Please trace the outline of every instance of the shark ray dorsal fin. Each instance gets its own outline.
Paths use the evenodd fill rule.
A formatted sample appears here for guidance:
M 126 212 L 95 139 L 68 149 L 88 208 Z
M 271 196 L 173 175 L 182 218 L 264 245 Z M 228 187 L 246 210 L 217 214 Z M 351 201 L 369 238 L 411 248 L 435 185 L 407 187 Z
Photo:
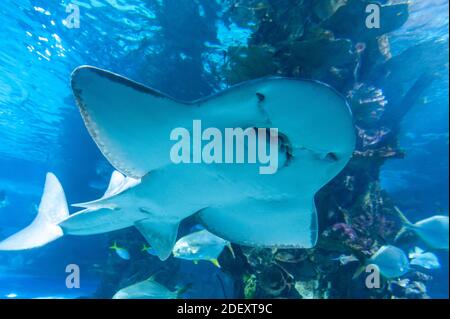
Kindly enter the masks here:
M 64 219 L 69 216 L 69 213 L 66 199 L 64 191 L 59 181 L 56 176 L 52 173 L 47 173 L 44 190 L 38 210 L 38 218 L 45 218 L 49 222 L 55 224 L 60 222 Z
M 103 196 L 104 197 L 108 197 L 117 193 L 117 191 L 119 191 L 121 186 L 123 183 L 125 179 L 125 176 L 119 172 L 118 171 L 114 171 L 111 176 L 111 178 L 108 187 Z
M 157 221 L 150 219 L 145 219 L 135 223 L 135 227 L 139 230 L 151 247 L 155 249 L 157 255 L 161 260 L 165 260 L 171 255 L 173 247 L 175 244 L 178 231 L 179 223 L 170 223 L 162 221 Z

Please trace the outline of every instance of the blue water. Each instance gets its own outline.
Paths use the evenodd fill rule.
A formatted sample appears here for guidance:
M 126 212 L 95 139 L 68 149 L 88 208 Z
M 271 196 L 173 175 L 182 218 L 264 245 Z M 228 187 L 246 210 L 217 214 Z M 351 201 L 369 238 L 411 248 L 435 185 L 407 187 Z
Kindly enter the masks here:
M 160 90 L 178 98 L 189 100 L 201 97 L 224 88 L 224 82 L 212 72 L 211 66 L 223 63 L 223 53 L 230 45 L 245 44 L 251 32 L 247 29 L 235 26 L 225 27 L 221 19 L 222 1 L 186 1 L 166 0 L 164 10 L 159 13 L 152 4 L 159 1 L 119 0 L 85 0 L 81 1 L 39 0 L 4 0 L 0 6 L 0 188 L 6 192 L 9 204 L 0 209 L 0 240 L 29 224 L 35 216 L 41 194 L 46 172 L 53 171 L 63 184 L 69 204 L 98 198 L 102 194 L 113 169 L 105 160 L 88 134 L 75 105 L 69 83 L 70 74 L 76 66 L 87 64 L 113 71 Z M 400 143 L 407 155 L 405 159 L 388 161 L 382 168 L 382 184 L 411 220 L 417 220 L 438 213 L 448 215 L 448 76 L 439 78 L 428 91 L 426 101 L 420 105 L 415 105 L 403 120 Z M 103 265 L 108 254 L 108 238 L 100 235 L 87 237 L 66 237 L 39 249 L 22 252 L 0 252 L 0 298 L 14 297 L 33 298 L 45 297 L 70 298 L 92 295 L 100 279 L 97 265 Z M 395 56 L 415 44 L 432 39 L 448 42 L 448 2 L 444 0 L 413 1 L 410 20 L 392 35 L 391 45 Z M 448 253 L 439 254 L 443 268 L 433 272 L 435 279 L 429 288 L 433 297 L 448 296 Z M 65 266 L 71 263 L 77 263 L 83 271 L 81 289 L 65 289 Z M 68 2 L 80 6 L 81 18 L 79 29 L 69 29 L 61 22 L 69 15 L 65 11 Z M 183 271 L 191 275 L 198 270 L 187 264 Z M 216 285 L 210 289 L 212 297 L 221 297 Z M 204 270 L 214 277 L 216 270 L 208 265 Z M 420 60 L 417 65 L 428 64 L 428 60 Z M 408 72 L 414 72 L 415 65 L 410 65 Z
M 448 63 L 445 75 L 433 83 L 425 100 L 419 105 L 415 105 L 404 118 L 401 124 L 400 145 L 406 152 L 405 159 L 388 161 L 383 167 L 381 174 L 381 181 L 383 186 L 395 200 L 399 207 L 413 222 L 437 214 L 448 215 L 449 200 L 448 196 L 449 188 L 448 180 L 449 172 L 449 128 Z M 448 43 L 448 1 L 441 0 L 431 1 L 414 1 L 408 22 L 399 30 L 394 33 L 392 45 L 399 53 L 415 44 L 432 39 Z M 435 297 L 448 297 L 448 252 L 438 254 L 442 263 L 442 269 L 432 272 L 435 278 L 430 287 Z M 417 65 L 426 65 L 432 61 L 420 60 Z M 410 71 L 414 73 L 416 66 L 412 65 Z

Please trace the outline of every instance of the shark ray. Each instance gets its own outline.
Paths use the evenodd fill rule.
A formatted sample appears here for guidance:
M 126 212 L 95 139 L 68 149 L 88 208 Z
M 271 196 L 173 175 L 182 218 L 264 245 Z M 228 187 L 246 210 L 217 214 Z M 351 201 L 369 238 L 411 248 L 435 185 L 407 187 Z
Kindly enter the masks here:
M 135 226 L 158 252 L 160 259 L 167 259 L 175 242 L 180 221 L 196 213 L 209 231 L 230 241 L 247 245 L 269 247 L 313 247 L 317 237 L 317 220 L 314 198 L 315 193 L 341 171 L 352 155 L 355 144 L 355 135 L 351 111 L 343 97 L 327 85 L 314 81 L 272 77 L 246 82 L 214 95 L 191 102 L 179 101 L 153 89 L 111 72 L 88 66 L 81 66 L 72 73 L 72 88 L 83 119 L 90 134 L 105 157 L 124 177 L 116 176 L 113 184 L 101 199 L 76 205 L 85 209 L 58 223 L 64 233 L 85 235 Z M 193 133 L 195 120 L 200 120 L 203 126 L 223 131 L 229 128 L 277 128 L 280 139 L 276 141 L 280 157 L 278 170 L 273 174 L 260 174 L 257 163 L 227 164 L 221 163 L 175 164 L 169 155 L 174 142 L 170 138 L 173 128 L 181 127 Z M 266 144 L 271 147 L 273 142 L 270 138 Z

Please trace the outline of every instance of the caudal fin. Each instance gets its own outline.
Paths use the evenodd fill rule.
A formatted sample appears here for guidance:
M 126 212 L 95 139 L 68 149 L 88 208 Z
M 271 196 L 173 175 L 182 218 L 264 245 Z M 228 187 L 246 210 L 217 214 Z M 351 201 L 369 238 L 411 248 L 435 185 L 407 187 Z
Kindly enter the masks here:
M 394 206 L 394 208 L 396 211 L 401 221 L 405 227 L 409 227 L 413 225 L 412 224 L 407 218 L 400 210 L 398 207 Z
M 407 218 L 400 210 L 398 207 L 394 206 L 394 208 L 397 213 L 400 220 L 402 224 L 402 227 L 395 237 L 394 241 L 396 241 L 409 229 L 413 226 L 412 224 Z
M 63 220 L 69 216 L 66 198 L 62 187 L 55 175 L 51 173 L 47 173 L 44 189 L 40 204 L 38 210 L 38 214 L 31 224 L 22 230 L 0 242 L 0 250 L 24 250 L 39 247 L 55 240 L 63 235 L 63 231 L 58 224 Z

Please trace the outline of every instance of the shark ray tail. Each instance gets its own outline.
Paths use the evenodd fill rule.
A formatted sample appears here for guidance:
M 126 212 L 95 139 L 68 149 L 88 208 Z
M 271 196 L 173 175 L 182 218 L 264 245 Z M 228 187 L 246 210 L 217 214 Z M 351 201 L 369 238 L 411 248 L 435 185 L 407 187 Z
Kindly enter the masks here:
M 66 199 L 63 188 L 55 175 L 49 172 L 47 174 L 43 193 L 36 217 L 30 225 L 18 232 L 0 242 L 0 250 L 24 250 L 39 247 L 51 242 L 64 235 L 61 228 L 58 224 L 69 216 L 69 213 Z

